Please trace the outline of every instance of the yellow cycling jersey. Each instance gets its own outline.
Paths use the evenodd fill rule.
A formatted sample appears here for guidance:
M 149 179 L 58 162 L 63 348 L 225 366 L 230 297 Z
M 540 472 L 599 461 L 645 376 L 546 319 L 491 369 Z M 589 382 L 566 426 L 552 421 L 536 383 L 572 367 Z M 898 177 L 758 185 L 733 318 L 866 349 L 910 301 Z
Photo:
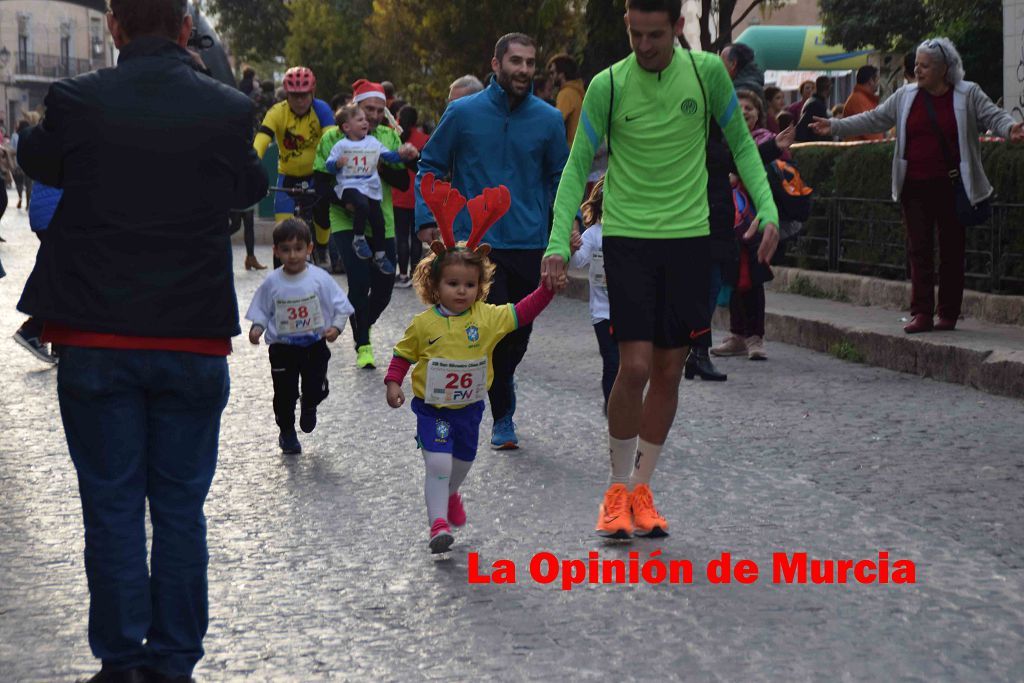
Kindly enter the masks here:
M 321 99 L 314 99 L 311 109 L 302 117 L 295 116 L 287 101 L 279 102 L 269 109 L 255 137 L 253 145 L 261 159 L 272 140 L 276 140 L 279 151 L 278 173 L 289 176 L 304 177 L 312 174 L 317 145 L 324 129 L 334 125 L 334 118 L 329 105 Z

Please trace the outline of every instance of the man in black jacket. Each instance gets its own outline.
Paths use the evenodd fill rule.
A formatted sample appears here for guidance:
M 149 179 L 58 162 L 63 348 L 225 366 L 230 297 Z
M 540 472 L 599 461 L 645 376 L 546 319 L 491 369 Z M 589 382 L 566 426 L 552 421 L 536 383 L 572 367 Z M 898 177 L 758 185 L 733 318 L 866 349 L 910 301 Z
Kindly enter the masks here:
M 267 179 L 251 146 L 252 102 L 240 93 L 201 74 L 185 46 L 192 27 L 185 0 L 110 0 L 108 27 L 121 54 L 116 67 L 53 83 L 46 98 L 47 118 L 19 141 L 19 163 L 28 175 L 65 191 L 17 308 L 46 321 L 44 338 L 62 347 L 58 376 L 58 396 L 69 450 L 78 475 L 85 530 L 85 565 L 90 592 L 89 645 L 104 665 L 92 681 L 187 681 L 203 653 L 202 642 L 208 624 L 206 523 L 202 508 L 215 470 L 221 413 L 228 399 L 230 338 L 239 332 L 227 211 L 252 205 L 267 192 Z M 152 555 L 147 569 L 145 518 L 147 499 L 152 523 Z
M 796 142 L 832 141 L 831 136 L 819 136 L 808 127 L 815 117 L 827 118 L 831 116 L 829 108 L 829 99 L 831 88 L 831 79 L 827 76 L 819 76 L 815 82 L 815 92 L 804 105 L 796 129 Z

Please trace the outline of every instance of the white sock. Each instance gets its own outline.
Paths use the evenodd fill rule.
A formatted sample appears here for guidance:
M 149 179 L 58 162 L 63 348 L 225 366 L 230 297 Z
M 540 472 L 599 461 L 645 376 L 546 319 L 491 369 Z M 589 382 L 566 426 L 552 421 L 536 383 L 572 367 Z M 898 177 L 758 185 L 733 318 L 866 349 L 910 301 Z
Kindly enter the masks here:
M 640 484 L 648 484 L 655 468 L 663 446 L 650 443 L 640 438 L 638 442 L 632 475 L 630 485 L 631 489 Z
M 609 486 L 619 483 L 628 485 L 633 467 L 637 446 L 638 436 L 627 439 L 616 439 L 609 434 L 609 448 L 611 464 L 611 472 Z
M 380 259 L 384 257 L 386 252 L 382 251 L 376 251 L 375 253 L 374 251 L 374 256 L 376 259 Z
M 452 470 L 452 456 L 447 453 L 441 453 L 422 450 L 426 471 L 424 488 L 429 524 L 438 518 L 447 519 L 448 496 L 449 481 Z
M 452 459 L 451 475 L 449 481 L 449 495 L 456 493 L 464 481 L 473 464 L 473 461 L 466 461 L 456 458 Z

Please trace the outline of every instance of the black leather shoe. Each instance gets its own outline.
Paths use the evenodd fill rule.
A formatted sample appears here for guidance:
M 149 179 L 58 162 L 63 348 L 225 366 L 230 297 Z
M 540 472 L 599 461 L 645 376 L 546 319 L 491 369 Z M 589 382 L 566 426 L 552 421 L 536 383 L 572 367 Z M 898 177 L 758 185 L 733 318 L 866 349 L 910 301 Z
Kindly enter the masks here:
M 99 672 L 90 678 L 86 679 L 79 679 L 79 683 L 151 683 L 151 680 L 147 674 L 147 670 L 140 668 L 135 668 L 120 670 L 114 670 L 105 666 Z
M 693 347 L 684 365 L 684 377 L 688 380 L 692 380 L 695 376 L 699 376 L 704 381 L 727 381 L 727 374 L 719 372 L 712 362 L 707 349 Z

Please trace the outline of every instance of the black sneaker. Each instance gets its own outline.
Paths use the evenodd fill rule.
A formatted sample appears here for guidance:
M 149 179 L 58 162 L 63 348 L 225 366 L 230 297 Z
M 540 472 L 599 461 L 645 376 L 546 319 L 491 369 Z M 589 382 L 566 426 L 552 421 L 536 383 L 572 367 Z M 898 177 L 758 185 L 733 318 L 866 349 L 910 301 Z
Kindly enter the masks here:
M 313 432 L 317 423 L 317 411 L 316 407 L 302 407 L 300 415 L 299 424 L 302 431 L 307 434 Z
M 298 441 L 296 432 L 292 430 L 288 432 L 282 432 L 279 437 L 279 446 L 284 454 L 293 455 L 301 454 L 302 450 L 300 442 Z
M 37 336 L 29 337 L 20 329 L 14 333 L 13 338 L 16 342 L 30 352 L 41 361 L 54 365 L 57 361 L 56 357 L 52 355 L 47 345 L 42 342 Z

